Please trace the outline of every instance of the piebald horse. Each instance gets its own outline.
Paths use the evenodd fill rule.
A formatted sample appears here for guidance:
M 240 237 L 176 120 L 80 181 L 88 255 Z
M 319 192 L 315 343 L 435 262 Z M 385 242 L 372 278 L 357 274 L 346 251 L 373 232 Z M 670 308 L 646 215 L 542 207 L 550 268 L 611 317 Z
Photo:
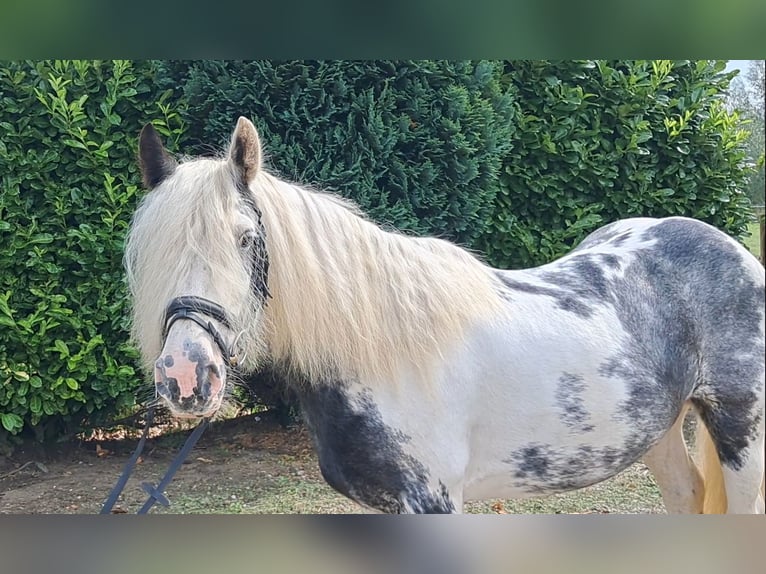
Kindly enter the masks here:
M 323 477 L 334 489 L 369 508 L 392 513 L 449 513 L 462 511 L 463 500 L 538 496 L 577 489 L 608 479 L 641 459 L 655 475 L 668 512 L 764 513 L 764 267 L 731 237 L 702 222 L 682 217 L 624 219 L 599 228 L 568 254 L 539 268 L 495 270 L 452 242 L 382 230 L 349 201 L 282 180 L 263 168 L 260 139 L 251 121 L 239 118 L 226 156 L 176 162 L 150 124 L 141 131 L 138 155 L 147 192 L 134 216 L 126 245 L 125 262 L 132 303 L 132 333 L 161 398 L 177 417 L 208 417 L 218 412 L 231 386 L 234 370 L 251 371 L 269 363 L 282 371 L 297 396 L 315 444 Z M 700 467 L 690 455 L 683 439 L 683 419 L 690 408 L 699 416 Z

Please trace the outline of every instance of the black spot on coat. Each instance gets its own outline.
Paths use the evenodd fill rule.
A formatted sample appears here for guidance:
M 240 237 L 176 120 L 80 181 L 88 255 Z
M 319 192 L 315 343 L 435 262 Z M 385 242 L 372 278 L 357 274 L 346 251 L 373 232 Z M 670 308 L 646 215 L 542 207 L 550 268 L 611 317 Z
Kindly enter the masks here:
M 456 510 L 444 484 L 436 492 L 429 487 L 429 475 L 425 466 L 403 451 L 402 447 L 409 439 L 406 435 L 384 424 L 369 391 L 354 396 L 352 401 L 344 385 L 334 383 L 330 385 L 312 386 L 304 385 L 296 389 L 305 418 L 314 440 L 322 473 L 327 482 L 340 493 L 370 507 L 389 513 L 400 513 L 410 509 L 416 513 L 451 513 Z

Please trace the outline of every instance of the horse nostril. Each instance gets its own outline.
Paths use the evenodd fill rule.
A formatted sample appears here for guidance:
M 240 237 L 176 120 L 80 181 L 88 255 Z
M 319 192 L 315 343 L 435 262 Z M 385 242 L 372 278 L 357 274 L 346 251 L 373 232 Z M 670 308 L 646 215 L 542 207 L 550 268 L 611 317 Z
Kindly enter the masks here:
M 212 381 L 215 379 L 220 379 L 220 372 L 218 366 L 213 363 L 208 363 L 198 378 L 198 383 L 193 392 L 196 397 L 200 400 L 206 400 L 210 399 L 212 392 Z
M 157 382 L 156 385 L 157 390 L 160 395 L 172 401 L 177 401 L 180 395 L 180 388 L 176 378 L 163 378 L 162 381 Z
M 209 399 L 211 395 L 211 384 L 209 378 L 205 378 L 204 380 L 200 381 L 198 385 L 193 390 L 194 394 L 199 399 L 204 401 Z

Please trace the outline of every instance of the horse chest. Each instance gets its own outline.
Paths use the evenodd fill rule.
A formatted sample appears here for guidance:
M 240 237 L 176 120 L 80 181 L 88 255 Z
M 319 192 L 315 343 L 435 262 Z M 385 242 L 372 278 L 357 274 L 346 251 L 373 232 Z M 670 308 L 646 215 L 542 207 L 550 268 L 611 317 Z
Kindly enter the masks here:
M 406 452 L 405 445 L 411 440 L 408 436 L 384 423 L 380 413 L 369 392 L 351 393 L 341 385 L 301 388 L 298 392 L 302 409 L 316 447 L 321 471 L 326 481 L 339 492 L 366 506 L 388 513 L 414 512 L 441 513 L 455 512 L 455 507 L 443 483 L 434 480 L 425 464 Z

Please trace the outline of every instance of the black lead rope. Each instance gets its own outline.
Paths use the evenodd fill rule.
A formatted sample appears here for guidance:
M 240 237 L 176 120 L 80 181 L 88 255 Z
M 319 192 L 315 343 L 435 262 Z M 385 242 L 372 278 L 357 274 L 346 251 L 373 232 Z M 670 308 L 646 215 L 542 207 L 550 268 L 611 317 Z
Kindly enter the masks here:
M 146 514 L 157 501 L 167 508 L 170 504 L 163 490 L 168 486 L 178 469 L 182 464 L 209 424 L 209 419 L 205 418 L 187 439 L 183 447 L 171 464 L 165 475 L 155 488 L 150 482 L 143 482 L 142 487 L 149 497 L 137 514 Z M 150 407 L 147 412 L 146 425 L 136 449 L 124 468 L 123 472 L 101 509 L 100 514 L 110 514 L 114 505 L 125 486 L 137 462 L 139 455 L 143 450 L 154 415 L 154 407 Z
M 134 468 L 139 456 L 143 449 L 147 438 L 150 427 L 153 421 L 154 411 L 153 405 L 147 411 L 145 426 L 136 449 L 131 457 L 126 464 L 121 475 L 101 509 L 100 514 L 109 514 L 126 484 L 128 479 Z
M 168 486 L 177 470 L 181 466 L 188 455 L 209 424 L 209 419 L 205 418 L 194 430 L 192 434 L 188 437 L 183 447 L 171 464 L 166 474 L 156 488 L 150 482 L 142 482 L 142 488 L 149 494 L 149 498 L 137 514 L 146 514 L 157 501 L 167 508 L 170 504 L 164 494 L 164 489 Z

